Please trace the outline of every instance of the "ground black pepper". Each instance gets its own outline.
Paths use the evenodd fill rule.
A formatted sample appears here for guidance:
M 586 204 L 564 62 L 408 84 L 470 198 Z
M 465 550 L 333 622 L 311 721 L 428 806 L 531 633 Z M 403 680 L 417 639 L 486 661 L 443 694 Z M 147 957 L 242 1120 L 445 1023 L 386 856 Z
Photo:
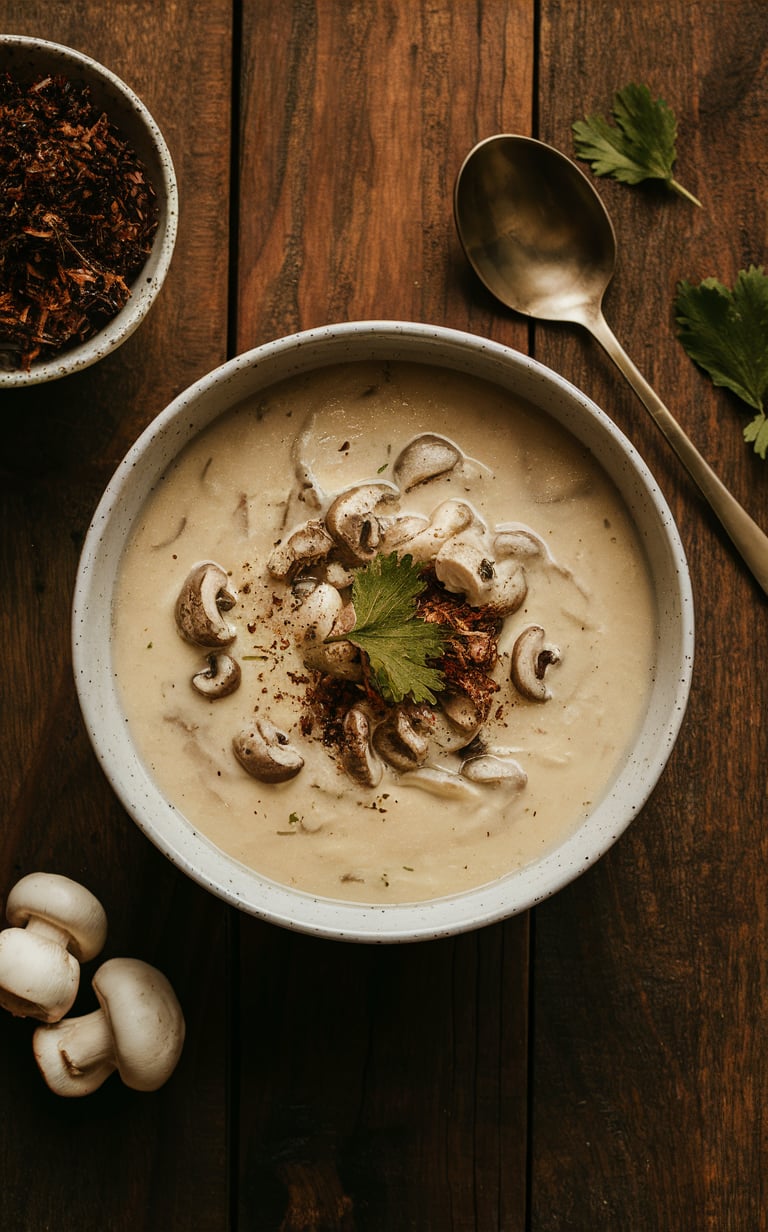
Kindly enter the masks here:
M 7 73 L 0 75 L 0 367 L 28 370 L 34 360 L 48 358 L 66 347 L 86 340 L 118 313 L 130 297 L 130 284 L 146 262 L 159 221 L 156 192 L 134 150 L 124 141 L 106 115 L 94 108 L 88 88 L 61 77 L 49 76 L 30 84 L 20 84 Z

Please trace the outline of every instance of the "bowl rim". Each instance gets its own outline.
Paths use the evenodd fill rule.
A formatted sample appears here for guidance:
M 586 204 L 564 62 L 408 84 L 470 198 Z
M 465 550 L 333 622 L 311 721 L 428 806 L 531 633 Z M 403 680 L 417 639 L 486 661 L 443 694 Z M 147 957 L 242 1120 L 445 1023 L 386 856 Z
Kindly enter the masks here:
M 39 50 L 46 56 L 58 59 L 86 81 L 90 78 L 119 98 L 126 115 L 131 112 L 147 135 L 157 166 L 153 181 L 160 209 L 159 226 L 146 262 L 131 284 L 131 297 L 121 310 L 92 337 L 39 362 L 33 362 L 29 371 L 0 369 L 0 388 L 21 388 L 63 378 L 88 367 L 113 351 L 130 337 L 143 321 L 156 299 L 168 273 L 178 233 L 179 205 L 178 183 L 172 158 L 163 134 L 148 108 L 130 86 L 109 68 L 75 48 L 36 36 L 0 33 L 0 56 L 4 47 L 32 53 Z M 110 117 L 121 128 L 120 117 Z
M 338 940 L 379 943 L 416 941 L 454 935 L 506 919 L 550 897 L 596 862 L 613 845 L 647 801 L 665 767 L 682 725 L 692 682 L 694 647 L 693 595 L 686 557 L 671 511 L 647 465 L 625 435 L 587 395 L 541 362 L 502 344 L 460 330 L 411 322 L 373 320 L 348 322 L 301 331 L 264 344 L 224 362 L 183 391 L 153 420 L 130 448 L 107 485 L 86 534 L 77 571 L 72 606 L 72 655 L 77 696 L 92 747 L 116 795 L 139 828 L 172 863 L 217 897 L 248 914 L 297 931 Z M 657 670 L 640 739 L 597 807 L 582 824 L 542 858 L 489 883 L 452 896 L 421 902 L 371 905 L 325 898 L 281 885 L 238 863 L 197 832 L 153 784 L 128 738 L 111 669 L 108 625 L 111 621 L 112 584 L 130 525 L 155 483 L 145 488 L 137 478 L 146 459 L 159 451 L 154 463 L 155 480 L 191 438 L 240 400 L 239 391 L 256 372 L 257 389 L 265 388 L 287 375 L 345 360 L 345 349 L 359 350 L 362 340 L 378 354 L 395 351 L 391 357 L 458 368 L 465 362 L 509 375 L 509 379 L 554 391 L 583 423 L 591 422 L 602 447 L 621 462 L 654 524 L 657 543 L 650 546 L 663 552 L 671 592 L 657 610 L 658 642 L 664 621 L 675 632 L 679 649 L 667 671 Z M 633 792 L 631 807 L 621 801 L 622 783 L 633 767 L 643 782 Z M 667 700 L 660 715 L 651 717 L 652 704 L 663 686 Z M 120 514 L 133 481 L 137 512 Z M 100 624 L 103 643 L 94 655 L 93 629 Z M 225 404 L 208 414 L 221 390 L 226 390 Z M 192 405 L 209 417 L 192 422 Z M 118 731 L 112 736 L 105 721 L 105 711 Z M 110 556 L 112 535 L 118 550 Z

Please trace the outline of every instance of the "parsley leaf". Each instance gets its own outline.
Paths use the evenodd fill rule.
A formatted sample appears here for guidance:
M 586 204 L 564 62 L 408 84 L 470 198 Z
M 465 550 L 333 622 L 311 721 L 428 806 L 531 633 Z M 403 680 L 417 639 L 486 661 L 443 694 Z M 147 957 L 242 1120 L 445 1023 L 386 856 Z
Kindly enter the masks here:
M 647 86 L 630 84 L 615 94 L 612 107 L 613 125 L 603 116 L 591 115 L 572 124 L 577 157 L 591 163 L 593 172 L 598 176 L 609 175 L 621 182 L 634 185 L 646 179 L 660 179 L 671 189 L 699 207 L 701 202 L 674 179 L 672 171 L 676 156 L 677 121 L 673 112 L 661 97 L 654 101 Z
M 408 697 L 415 702 L 436 702 L 435 693 L 444 688 L 443 674 L 438 668 L 427 665 L 427 659 L 439 658 L 443 652 L 443 636 L 439 627 L 420 618 L 416 610 L 416 598 L 425 588 L 420 566 L 413 563 L 409 554 L 400 558 L 393 552 L 387 556 L 379 554 L 365 567 L 355 573 L 352 590 L 352 602 L 356 616 L 355 627 L 344 638 L 327 640 L 349 640 L 367 655 L 374 685 L 388 702 L 397 703 Z
M 713 277 L 705 279 L 698 287 L 684 281 L 679 282 L 674 306 L 679 338 L 689 357 L 710 376 L 715 385 L 728 388 L 758 413 L 744 431 L 745 441 L 753 443 L 755 452 L 764 460 L 768 449 L 768 420 L 766 416 L 766 397 L 768 393 L 768 279 L 762 267 L 750 266 L 748 270 L 740 271 L 732 291 Z

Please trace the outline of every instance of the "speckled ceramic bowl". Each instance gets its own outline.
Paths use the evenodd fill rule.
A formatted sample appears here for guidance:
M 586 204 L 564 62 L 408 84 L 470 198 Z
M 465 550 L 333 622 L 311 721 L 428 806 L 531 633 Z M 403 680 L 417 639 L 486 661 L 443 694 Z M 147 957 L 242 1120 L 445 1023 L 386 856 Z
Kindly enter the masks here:
M 206 888 L 238 908 L 281 925 L 328 937 L 367 942 L 409 941 L 455 934 L 513 915 L 543 900 L 586 870 L 615 842 L 647 800 L 667 762 L 684 715 L 690 687 L 694 644 L 692 598 L 685 556 L 671 514 L 654 480 L 635 450 L 604 413 L 564 379 L 527 357 L 474 335 L 418 324 L 366 321 L 332 326 L 273 341 L 222 366 L 181 394 L 141 436 L 119 467 L 102 498 L 85 541 L 75 591 L 73 617 L 74 670 L 81 708 L 95 751 L 118 797 L 146 835 L 182 870 Z M 158 788 L 136 750 L 122 711 L 112 663 L 112 604 L 123 550 L 150 492 L 174 458 L 202 429 L 245 397 L 255 395 L 284 378 L 333 363 L 367 359 L 417 361 L 484 378 L 528 400 L 586 445 L 623 494 L 645 550 L 656 601 L 656 665 L 647 708 L 637 738 L 612 782 L 584 822 L 556 847 L 526 866 L 477 889 L 426 902 L 373 906 L 312 896 L 269 880 L 234 860 L 203 838 Z
M 129 142 L 145 166 L 156 192 L 159 208 L 159 223 L 150 255 L 131 288 L 131 297 L 123 308 L 90 339 L 32 364 L 28 371 L 0 369 L 0 388 L 22 387 L 58 379 L 85 368 L 107 355 L 124 342 L 141 324 L 157 296 L 167 274 L 175 244 L 178 221 L 178 191 L 172 160 L 161 132 L 146 107 L 127 85 L 109 70 L 79 51 L 49 41 L 18 35 L 0 34 L 0 73 L 8 72 L 16 81 L 32 81 L 51 72 L 88 86 L 95 106 L 103 110 L 125 140 Z

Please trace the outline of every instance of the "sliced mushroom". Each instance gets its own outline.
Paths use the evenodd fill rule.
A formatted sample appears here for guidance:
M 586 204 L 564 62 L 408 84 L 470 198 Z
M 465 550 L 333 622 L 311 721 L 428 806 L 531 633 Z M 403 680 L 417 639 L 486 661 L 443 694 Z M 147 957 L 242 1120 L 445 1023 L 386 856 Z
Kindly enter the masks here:
M 477 516 L 471 506 L 463 501 L 452 499 L 439 504 L 433 511 L 428 524 L 410 538 L 405 540 L 399 547 L 401 554 L 409 554 L 414 562 L 418 563 L 432 561 L 446 541 L 468 527 L 475 521 Z
M 223 617 L 223 613 L 230 610 L 236 604 L 236 596 L 230 588 L 229 577 L 225 570 L 215 562 L 205 561 L 196 565 L 187 576 L 177 599 L 175 610 L 176 624 L 183 637 L 193 644 L 212 648 L 229 645 L 235 639 L 236 631 Z
M 395 480 L 402 491 L 407 492 L 420 485 L 452 471 L 462 459 L 462 453 L 450 440 L 436 434 L 426 433 L 415 437 L 405 446 L 396 459 L 393 470 Z
M 470 743 L 476 733 L 468 734 L 453 724 L 445 713 L 439 709 L 435 711 L 434 722 L 430 731 L 430 739 L 433 746 L 444 752 L 454 752 L 464 749 L 466 745 Z
M 388 519 L 382 522 L 383 531 L 380 550 L 386 554 L 399 548 L 427 528 L 429 521 L 425 516 L 416 514 L 412 515 L 403 515 L 393 519 Z
M 205 697 L 213 700 L 230 695 L 238 688 L 241 678 L 241 671 L 239 663 L 230 654 L 211 652 L 207 657 L 208 667 L 196 673 L 192 678 L 191 682 L 196 691 Z
M 496 563 L 494 581 L 488 600 L 488 605 L 500 616 L 506 616 L 518 610 L 525 598 L 528 590 L 528 585 L 525 569 L 516 561 L 513 559 Z
M 453 593 L 463 594 L 466 601 L 471 607 L 490 606 L 501 616 L 508 615 L 520 606 L 527 592 L 527 580 L 522 566 L 513 558 L 498 562 L 488 553 L 487 546 L 481 538 L 469 534 L 451 537 L 440 549 L 435 559 L 435 574 L 444 586 Z
M 342 598 L 338 590 L 328 583 L 315 583 L 313 589 L 304 596 L 300 604 L 290 615 L 290 630 L 297 642 L 310 644 L 321 643 L 330 633 L 344 606 Z
M 267 561 L 268 572 L 277 580 L 291 580 L 300 572 L 325 559 L 335 543 L 321 520 L 311 519 L 294 530 L 285 541 L 281 542 L 275 546 Z
M 429 749 L 429 742 L 425 723 L 420 712 L 409 709 L 404 706 L 397 706 L 390 714 L 374 731 L 373 744 L 380 756 L 393 768 L 400 771 L 409 771 L 422 764 L 426 761 Z
M 459 691 L 446 691 L 440 695 L 440 706 L 454 727 L 463 734 L 466 742 L 474 738 L 487 716 L 467 694 Z
M 561 653 L 558 647 L 546 642 L 544 629 L 539 625 L 533 624 L 524 629 L 514 643 L 511 659 L 511 678 L 515 687 L 521 695 L 531 701 L 542 702 L 547 700 L 552 696 L 545 677 L 548 667 L 559 662 L 561 658 Z
M 305 666 L 313 670 L 329 674 L 340 679 L 355 681 L 362 679 L 363 671 L 361 653 L 349 640 L 333 643 L 320 642 L 308 644 L 303 647 L 302 656 Z
M 450 592 L 463 595 L 469 606 L 482 606 L 488 603 L 496 573 L 495 561 L 487 553 L 486 546 L 477 536 L 454 535 L 442 545 L 435 558 L 435 573 L 438 579 Z
M 478 703 L 463 691 L 453 688 L 440 694 L 438 707 L 434 709 L 434 725 L 432 733 L 432 742 L 445 751 L 468 751 L 470 745 L 478 746 L 477 739 L 490 710 L 490 695 L 483 704 Z
M 338 590 L 343 590 L 352 585 L 354 578 L 354 571 L 340 562 L 332 559 L 324 563 L 322 571 L 322 577 L 329 584 L 333 586 Z
M 341 750 L 341 762 L 345 771 L 353 781 L 362 786 L 373 788 L 380 783 L 383 773 L 383 765 L 374 753 L 370 743 L 371 727 L 369 717 L 361 707 L 355 705 L 345 716 L 342 726 L 344 741 Z
M 342 605 L 330 629 L 325 635 L 324 640 L 306 640 L 302 647 L 302 655 L 305 665 L 311 669 L 327 673 L 339 678 L 356 681 L 362 678 L 362 659 L 359 649 L 351 642 L 346 640 L 346 636 L 354 627 L 356 620 L 355 610 L 351 602 Z M 345 640 L 331 641 L 330 638 L 341 638 Z
M 253 777 L 263 782 L 280 783 L 291 779 L 299 773 L 304 764 L 304 759 L 292 745 L 287 734 L 279 729 L 269 720 L 263 717 L 256 719 L 252 725 L 239 733 L 234 739 L 232 745 L 234 754 L 241 766 Z
M 516 760 L 510 757 L 502 757 L 487 753 L 467 759 L 461 766 L 461 775 L 473 783 L 491 786 L 506 785 L 521 791 L 527 784 L 527 774 Z
M 512 557 L 520 559 L 529 559 L 542 556 L 551 562 L 551 555 L 547 546 L 543 540 L 531 530 L 523 527 L 497 527 L 493 542 L 494 552 L 498 559 L 506 559 Z
M 380 514 L 398 500 L 398 491 L 393 485 L 382 483 L 369 483 L 356 486 L 340 493 L 331 504 L 326 514 L 325 525 L 333 540 L 349 563 L 362 564 L 372 559 L 380 550 L 383 532 Z
M 453 800 L 463 800 L 468 804 L 479 799 L 481 794 L 478 787 L 455 771 L 438 766 L 427 765 L 418 767 L 410 772 L 408 778 L 408 786 L 416 786 L 438 798 Z

